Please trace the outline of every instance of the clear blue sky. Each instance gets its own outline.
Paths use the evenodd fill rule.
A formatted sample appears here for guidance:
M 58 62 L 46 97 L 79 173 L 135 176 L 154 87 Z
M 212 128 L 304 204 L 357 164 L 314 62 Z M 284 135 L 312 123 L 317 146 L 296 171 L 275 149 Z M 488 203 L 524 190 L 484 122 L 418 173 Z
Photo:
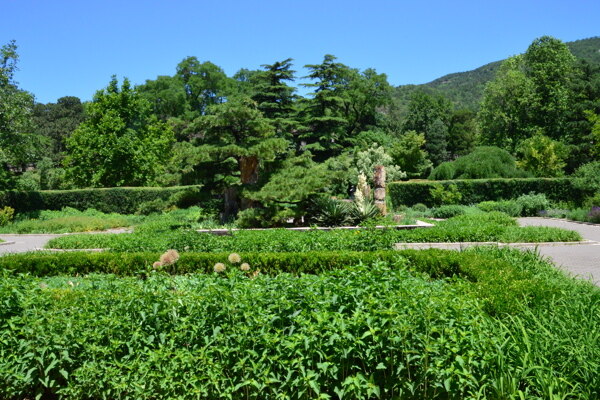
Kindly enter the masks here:
M 321 62 L 324 53 L 334 54 L 343 64 L 362 69 L 372 67 L 387 74 L 391 84 L 425 83 L 448 73 L 469 70 L 490 62 L 523 52 L 535 37 L 549 35 L 568 41 L 600 35 L 600 0 L 445 1 L 387 0 L 360 1 L 350 0 L 167 0 L 0 0 L 0 46 L 16 39 L 20 56 L 19 71 L 16 76 L 20 87 L 33 93 L 40 102 L 53 102 L 64 95 L 73 95 L 85 100 L 91 99 L 96 90 L 106 87 L 111 76 L 128 77 L 135 85 L 160 75 L 173 75 L 177 64 L 187 56 L 195 56 L 202 61 L 212 61 L 232 76 L 241 67 L 253 69 L 291 56 L 299 76 L 304 75 L 303 65 Z

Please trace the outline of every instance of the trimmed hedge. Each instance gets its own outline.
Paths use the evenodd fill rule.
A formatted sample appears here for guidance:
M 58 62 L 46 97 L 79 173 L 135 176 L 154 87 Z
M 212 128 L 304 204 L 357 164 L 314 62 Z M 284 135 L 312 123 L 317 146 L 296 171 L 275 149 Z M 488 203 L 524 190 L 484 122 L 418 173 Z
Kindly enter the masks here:
M 551 200 L 560 201 L 571 201 L 578 204 L 582 202 L 585 197 L 591 193 L 584 189 L 577 189 L 572 178 L 513 178 L 509 179 L 499 178 L 492 179 L 454 180 L 440 181 L 418 180 L 403 182 L 393 182 L 388 185 L 388 194 L 394 206 L 404 205 L 411 206 L 417 203 L 422 203 L 432 207 L 435 203 L 429 191 L 437 185 L 442 185 L 446 190 L 450 184 L 454 184 L 462 195 L 461 204 L 475 204 L 484 201 L 495 201 L 515 198 L 532 192 L 544 194 Z
M 192 190 L 198 191 L 202 186 L 194 186 L 168 187 L 135 187 L 101 188 L 66 190 L 33 191 L 29 192 L 19 191 L 10 191 L 0 192 L 0 208 L 7 206 L 14 208 L 17 212 L 24 212 L 40 210 L 59 210 L 65 207 L 70 207 L 80 210 L 92 208 L 107 213 L 113 213 L 130 214 L 135 212 L 142 203 L 155 200 L 167 200 L 173 195 Z
M 77 252 L 65 253 L 32 253 L 7 255 L 0 258 L 0 270 L 6 270 L 16 273 L 26 273 L 37 276 L 48 276 L 65 274 L 69 275 L 97 273 L 109 273 L 124 276 L 142 274 L 146 273 L 153 263 L 159 259 L 160 253 L 147 252 L 139 253 L 125 253 L 103 252 L 99 253 Z M 282 272 L 297 273 L 317 273 L 327 270 L 339 269 L 360 263 L 370 264 L 375 261 L 396 261 L 400 253 L 395 251 L 360 252 L 348 251 L 333 252 L 329 251 L 313 251 L 301 253 L 292 253 L 254 252 L 241 254 L 242 261 L 250 264 L 252 268 L 268 274 L 274 274 Z M 173 275 L 198 272 L 207 273 L 212 272 L 215 264 L 219 262 L 226 263 L 231 269 L 231 264 L 227 261 L 230 253 L 182 253 L 179 260 L 175 263 L 160 269 Z
M 228 270 L 237 270 L 242 262 L 250 264 L 251 272 L 260 269 L 260 273 L 273 276 L 281 273 L 302 274 L 318 274 L 360 264 L 367 265 L 382 262 L 392 265 L 406 265 L 410 271 L 426 274 L 435 279 L 460 276 L 472 282 L 479 297 L 486 301 L 491 312 L 508 312 L 519 302 L 527 301 L 534 302 L 560 294 L 555 281 L 550 282 L 542 279 L 542 275 L 559 277 L 560 286 L 569 282 L 560 271 L 556 270 L 532 252 L 484 246 L 460 252 L 436 249 L 362 252 L 344 251 L 319 251 L 296 253 L 241 253 L 241 263 L 231 264 L 228 260 L 229 253 L 183 253 L 174 264 L 160 267 L 160 271 L 173 275 L 196 273 L 213 273 L 215 263 L 224 263 Z M 64 275 L 71 276 L 83 276 L 96 273 L 130 276 L 147 277 L 154 272 L 152 264 L 160 258 L 160 253 L 104 253 L 71 252 L 66 253 L 33 253 L 7 255 L 0 258 L 0 273 L 11 274 L 25 274 L 41 277 Z

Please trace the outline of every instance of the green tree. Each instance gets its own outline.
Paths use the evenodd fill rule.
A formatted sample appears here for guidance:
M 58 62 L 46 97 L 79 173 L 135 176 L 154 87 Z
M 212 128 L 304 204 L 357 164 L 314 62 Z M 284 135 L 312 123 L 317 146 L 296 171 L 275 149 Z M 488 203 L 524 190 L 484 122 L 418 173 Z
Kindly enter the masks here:
M 484 143 L 500 146 L 514 153 L 520 142 L 532 136 L 541 130 L 542 134 L 556 140 L 569 141 L 570 132 L 566 128 L 571 106 L 573 101 L 572 84 L 575 69 L 574 58 L 566 45 L 559 40 L 548 36 L 544 36 L 534 41 L 523 56 L 516 56 L 504 61 L 494 80 L 488 83 L 485 89 L 479 116 L 482 138 Z
M 152 104 L 153 112 L 159 119 L 164 121 L 174 117 L 183 117 L 186 112 L 190 111 L 190 106 L 187 102 L 185 89 L 181 77 L 159 76 L 154 80 L 148 80 L 142 85 L 140 85 L 136 88 L 138 93 Z
M 516 56 L 506 60 L 502 65 L 494 80 L 486 85 L 480 111 L 478 116 L 483 144 L 497 146 L 514 152 L 519 142 L 530 136 L 533 129 L 530 124 L 530 110 L 529 106 L 534 100 L 535 95 L 533 83 L 524 72 L 522 56 Z
M 70 179 L 78 186 L 88 187 L 138 186 L 155 184 L 157 178 L 163 171 L 173 140 L 172 131 L 166 123 L 158 121 L 156 117 L 151 111 L 151 104 L 140 96 L 131 86 L 127 78 L 119 89 L 117 79 L 113 76 L 107 88 L 97 92 L 87 109 L 88 117 L 67 140 L 67 155 L 64 161 Z
M 250 80 L 253 84 L 253 91 L 252 98 L 257 104 L 258 108 L 276 129 L 277 136 L 291 139 L 291 133 L 297 124 L 293 116 L 294 112 L 295 88 L 287 84 L 287 82 L 294 82 L 294 72 L 291 68 L 293 59 L 289 58 L 269 65 L 262 65 L 264 70 L 252 75 Z
M 419 178 L 428 175 L 432 168 L 432 164 L 428 157 L 428 153 L 424 150 L 425 144 L 425 137 L 423 133 L 418 133 L 415 131 L 408 131 L 401 136 L 394 144 L 390 152 L 393 162 L 397 165 L 406 173 L 409 178 Z
M 65 150 L 65 141 L 85 118 L 84 107 L 79 98 L 71 96 L 66 96 L 58 99 L 56 103 L 36 104 L 33 110 L 33 120 L 34 132 L 39 135 L 47 137 L 51 139 L 51 158 L 54 160 L 59 160 Z
M 564 129 L 572 97 L 570 86 L 574 71 L 575 58 L 571 53 L 566 44 L 559 40 L 549 36 L 543 36 L 533 41 L 524 55 L 524 66 L 527 77 L 532 81 L 534 89 L 533 101 L 529 106 L 532 110 L 532 124 L 542 128 L 545 135 L 555 140 L 564 139 L 563 135 L 568 133 Z
M 198 140 L 199 146 L 197 151 L 206 154 L 215 171 L 219 171 L 221 182 L 217 182 L 218 186 L 224 189 L 225 199 L 225 216 L 235 215 L 240 207 L 245 208 L 250 204 L 242 204 L 239 195 L 240 186 L 250 188 L 258 183 L 261 163 L 274 160 L 277 155 L 285 151 L 289 146 L 289 142 L 281 138 L 275 137 L 275 129 L 258 109 L 256 103 L 246 97 L 239 97 L 210 108 L 208 114 L 197 119 L 194 124 L 200 136 Z
M 304 108 L 306 131 L 301 137 L 302 141 L 301 147 L 313 151 L 321 161 L 341 152 L 343 148 L 342 140 L 346 129 L 347 121 L 343 114 L 343 109 L 345 90 L 352 74 L 351 69 L 343 64 L 335 62 L 336 57 L 332 55 L 325 55 L 322 63 L 304 66 L 311 71 L 307 77 L 315 82 L 302 85 L 315 91 L 311 92 L 312 99 L 305 101 Z
M 534 175 L 540 177 L 551 177 L 560 176 L 564 174 L 566 151 L 564 144 L 539 133 L 521 142 L 517 150 L 520 156 L 517 162 L 518 167 L 530 172 Z
M 220 67 L 208 61 L 202 63 L 195 57 L 187 57 L 177 65 L 177 77 L 182 81 L 187 101 L 191 110 L 201 115 L 205 114 L 210 106 L 222 103 L 225 99 L 231 86 L 230 80 Z
M 391 102 L 391 90 L 385 74 L 377 74 L 375 70 L 370 69 L 360 72 L 343 64 L 335 62 L 336 58 L 331 55 L 326 55 L 322 63 L 317 65 L 306 65 L 310 72 L 307 77 L 316 82 L 303 85 L 313 89 L 312 98 L 303 102 L 303 108 L 305 131 L 301 138 L 305 142 L 302 147 L 314 151 L 318 159 L 322 160 L 332 156 L 338 155 L 346 148 L 353 145 L 355 139 L 360 133 L 375 127 L 382 108 Z
M 448 130 L 447 147 L 449 159 L 454 159 L 467 154 L 473 150 L 478 140 L 478 134 L 476 117 L 476 113 L 470 110 L 462 109 L 454 112 L 451 117 Z
M 31 134 L 32 130 L 32 112 L 34 104 L 33 95 L 19 88 L 14 80 L 14 75 L 17 70 L 18 56 L 16 42 L 12 41 L 0 48 L 0 162 L 3 166 L 4 171 L 0 180 L 0 186 L 9 185 L 7 165 L 22 166 L 33 162 L 41 156 L 40 151 L 42 143 L 39 136 Z
M 448 159 L 447 145 L 448 129 L 452 113 L 450 102 L 442 96 L 438 95 L 431 95 L 421 91 L 417 91 L 412 95 L 404 122 L 403 127 L 404 132 L 413 131 L 424 134 L 426 143 L 424 148 L 428 153 L 433 164 L 437 165 Z

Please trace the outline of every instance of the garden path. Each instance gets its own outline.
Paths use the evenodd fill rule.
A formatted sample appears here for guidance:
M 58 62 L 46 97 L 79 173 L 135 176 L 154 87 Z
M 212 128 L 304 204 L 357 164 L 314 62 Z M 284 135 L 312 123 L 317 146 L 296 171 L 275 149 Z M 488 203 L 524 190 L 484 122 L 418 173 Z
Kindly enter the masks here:
M 0 238 L 6 242 L 0 244 L 0 254 L 11 253 L 21 253 L 39 250 L 43 249 L 47 242 L 54 238 L 70 234 L 0 234 Z M 125 228 L 118 228 L 114 229 L 98 232 L 82 232 L 85 233 L 93 234 L 102 233 L 130 233 L 132 230 Z
M 540 226 L 557 227 L 576 231 L 580 233 L 585 240 L 593 241 L 589 244 L 574 245 L 538 246 L 537 249 L 541 255 L 551 258 L 557 266 L 579 277 L 590 280 L 595 284 L 600 286 L 600 225 L 574 222 L 560 219 L 554 219 L 534 217 L 520 218 L 517 220 L 521 226 Z

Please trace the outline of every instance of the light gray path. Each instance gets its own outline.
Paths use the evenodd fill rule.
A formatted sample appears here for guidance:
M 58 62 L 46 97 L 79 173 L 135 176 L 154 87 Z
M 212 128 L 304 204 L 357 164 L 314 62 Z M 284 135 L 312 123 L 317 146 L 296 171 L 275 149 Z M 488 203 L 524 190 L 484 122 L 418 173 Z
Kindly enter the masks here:
M 539 246 L 538 250 L 541 255 L 551 258 L 557 266 L 575 275 L 585 279 L 589 279 L 595 284 L 600 286 L 600 243 L 568 246 Z M 596 242 L 600 242 L 600 225 L 573 222 L 564 220 L 531 217 L 529 218 L 519 218 L 518 221 L 521 226 L 540 226 L 557 227 L 576 231 L 580 233 L 584 239 Z
M 29 235 L 25 234 L 14 235 L 8 234 L 0 234 L 0 238 L 6 242 L 0 244 L 0 254 L 11 253 L 19 253 L 37 250 L 43 248 L 48 241 L 62 235 L 56 234 L 33 234 Z
M 68 233 L 64 234 L 0 234 L 0 238 L 6 242 L 4 243 L 0 243 L 0 254 L 15 253 L 20 253 L 39 250 L 44 248 L 44 247 L 51 239 L 65 235 L 78 234 L 80 233 Z M 96 234 L 119 233 L 130 233 L 133 231 L 128 228 L 116 228 L 103 231 L 87 232 L 81 232 L 85 234 Z M 90 249 L 94 251 L 98 249 Z

